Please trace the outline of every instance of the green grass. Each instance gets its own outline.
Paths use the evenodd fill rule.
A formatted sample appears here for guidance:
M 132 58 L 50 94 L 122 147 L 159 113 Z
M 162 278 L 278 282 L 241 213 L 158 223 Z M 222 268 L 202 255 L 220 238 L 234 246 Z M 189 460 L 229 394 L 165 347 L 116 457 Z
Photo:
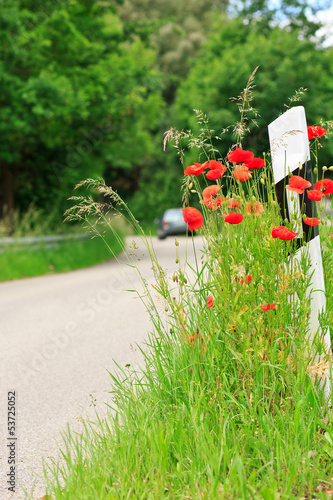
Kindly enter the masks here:
M 156 272 L 156 288 L 168 307 L 168 325 L 163 325 L 147 285 L 146 298 L 154 329 L 143 352 L 145 361 L 142 372 L 137 372 L 119 366 L 117 375 L 112 377 L 111 405 L 114 410 L 108 419 L 85 425 L 85 433 L 78 437 L 68 432 L 63 452 L 65 464 L 56 466 L 47 490 L 53 499 L 107 500 L 130 499 L 258 499 L 328 498 L 325 491 L 333 491 L 333 439 L 332 416 L 326 404 L 322 389 L 311 380 L 308 370 L 314 363 L 306 354 L 307 313 L 311 304 L 303 292 L 308 284 L 306 273 L 309 263 L 306 259 L 289 269 L 285 243 L 271 238 L 252 236 L 270 234 L 270 226 L 279 222 L 275 203 L 259 217 L 247 216 L 239 226 L 221 226 L 216 213 L 208 213 L 206 236 L 208 240 L 203 268 L 199 258 L 194 268 L 196 279 L 190 282 L 180 261 L 177 279 L 172 281 L 159 269 L 152 247 L 150 251 Z M 332 319 L 333 289 L 332 266 L 333 240 L 328 238 L 329 231 L 323 226 L 323 260 L 325 268 L 328 306 L 325 324 Z M 252 282 L 241 285 L 236 279 L 240 272 L 252 275 Z M 276 302 L 276 309 L 264 313 L 259 306 L 263 302 Z M 206 309 L 207 295 L 214 295 L 214 308 Z M 291 294 L 297 294 L 298 300 L 290 304 Z M 251 308 L 250 317 L 245 310 L 247 304 Z M 196 335 L 198 331 L 203 335 L 202 343 Z M 192 333 L 196 339 L 195 345 L 190 340 Z
M 67 240 L 62 242 L 51 248 L 43 246 L 37 249 L 31 250 L 27 247 L 15 248 L 10 247 L 0 254 L 0 281 L 4 281 L 70 271 L 98 264 L 111 258 L 110 250 L 96 238 L 92 239 L 88 238 L 77 240 Z M 108 236 L 107 241 L 112 251 L 116 255 L 122 251 L 122 244 L 113 236 Z

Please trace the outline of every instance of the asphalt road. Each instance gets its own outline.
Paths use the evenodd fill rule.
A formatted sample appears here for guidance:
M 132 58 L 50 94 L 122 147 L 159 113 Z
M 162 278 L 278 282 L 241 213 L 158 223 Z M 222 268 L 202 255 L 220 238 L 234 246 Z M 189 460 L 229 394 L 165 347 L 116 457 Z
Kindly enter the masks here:
M 58 459 L 61 436 L 68 422 L 73 432 L 82 430 L 81 417 L 95 419 L 95 409 L 102 417 L 106 412 L 105 403 L 109 399 L 110 377 L 107 371 L 116 372 L 113 360 L 123 367 L 127 364 L 138 365 L 142 361 L 136 344 L 142 344 L 152 326 L 144 306 L 134 293 L 124 290 L 141 287 L 139 278 L 131 268 L 125 267 L 126 274 L 117 262 L 113 260 L 98 266 L 68 273 L 15 281 L 0 283 L 0 337 L 1 341 L 0 382 L 1 389 L 0 412 L 0 496 L 2 500 L 24 498 L 23 489 L 29 491 L 35 486 L 33 497 L 38 498 L 45 494 L 42 466 L 42 457 L 47 460 Z M 177 268 L 174 238 L 170 237 L 163 241 L 153 240 L 158 260 L 170 277 Z M 137 239 L 138 250 L 131 250 L 144 278 L 153 284 L 153 276 L 149 256 L 141 241 Z M 16 440 L 8 435 L 8 394 L 15 391 L 15 413 Z M 7 481 L 10 470 L 9 458 L 15 458 L 15 475 L 16 491 L 14 495 L 9 494 Z M 180 237 L 180 256 L 185 255 L 185 238 Z M 193 249 L 190 241 L 188 247 L 188 259 L 193 262 Z M 198 249 L 203 244 L 198 236 L 195 240 Z

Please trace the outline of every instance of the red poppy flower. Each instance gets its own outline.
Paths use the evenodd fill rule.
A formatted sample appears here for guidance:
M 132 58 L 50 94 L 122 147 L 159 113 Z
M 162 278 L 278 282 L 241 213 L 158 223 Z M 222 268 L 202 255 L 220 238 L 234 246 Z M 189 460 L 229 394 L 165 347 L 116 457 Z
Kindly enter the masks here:
M 290 177 L 289 181 L 289 185 L 286 186 L 287 189 L 295 192 L 301 194 L 303 193 L 305 189 L 311 186 L 311 183 L 308 181 L 299 176 L 295 176 Z
M 248 168 L 253 169 L 257 169 L 265 167 L 266 163 L 264 159 L 260 157 L 256 157 L 254 158 L 248 162 L 244 162 Z
M 212 185 L 205 188 L 202 193 L 204 199 L 208 199 L 212 197 L 212 196 L 216 196 L 220 189 L 218 185 Z
M 210 170 L 211 171 L 207 172 L 206 177 L 211 180 L 215 180 L 222 177 L 226 171 L 227 170 L 226 166 L 219 162 L 215 160 L 211 160 L 208 162 L 206 162 L 206 167 L 210 169 Z
M 244 217 L 241 213 L 236 213 L 232 211 L 230 211 L 228 215 L 223 214 L 224 220 L 226 222 L 230 224 L 237 224 L 241 223 Z
M 253 160 L 255 154 L 249 151 L 243 150 L 239 148 L 236 148 L 236 149 L 229 153 L 227 157 L 229 162 L 234 163 L 247 163 Z
M 248 284 L 250 281 L 251 283 L 252 277 L 249 275 L 247 275 L 245 278 L 245 280 L 240 278 L 237 278 L 237 279 L 241 284 L 245 284 L 243 283 Z
M 320 224 L 320 222 L 316 217 L 310 218 L 311 217 L 306 217 L 303 221 L 304 223 L 310 226 L 316 226 Z
M 192 334 L 190 337 L 190 343 L 194 342 L 192 343 L 195 344 L 195 334 Z M 203 341 L 203 338 L 199 332 L 198 334 L 198 339 L 202 341 Z
M 248 214 L 258 216 L 264 211 L 264 207 L 263 206 L 259 201 L 251 202 L 250 201 L 246 203 L 245 210 Z
M 214 303 L 214 300 L 212 296 L 208 296 L 206 300 L 207 300 L 207 304 L 206 307 L 208 308 L 213 307 Z
M 317 181 L 314 186 L 316 190 L 320 190 L 323 194 L 325 196 L 329 194 L 333 194 L 333 180 L 329 179 L 322 179 L 324 180 Z
M 218 198 L 207 198 L 199 201 L 199 203 L 205 205 L 207 208 L 215 210 L 220 206 L 222 201 L 224 201 L 226 200 L 221 197 L 216 197 Z
M 197 176 L 203 173 L 203 172 L 206 167 L 206 163 L 202 164 L 195 162 L 194 161 L 193 165 L 187 166 L 184 172 L 185 175 L 195 175 Z
M 235 169 L 232 173 L 235 179 L 240 181 L 243 182 L 248 180 L 252 177 L 252 173 L 246 165 L 242 164 L 240 165 L 236 165 Z
M 266 305 L 262 305 L 260 306 L 263 311 L 267 311 L 273 309 L 275 309 L 276 305 L 274 304 L 264 304 Z
M 327 130 L 320 126 L 308 126 L 307 129 L 308 135 L 308 139 L 310 140 L 317 137 L 321 137 L 327 133 Z
M 329 236 L 329 238 L 333 238 L 333 234 Z
M 319 190 L 315 189 L 313 190 L 308 190 L 306 191 L 308 198 L 312 200 L 319 201 L 321 200 L 322 196 L 324 196 L 324 193 Z
M 188 224 L 190 231 L 201 228 L 204 222 L 204 219 L 200 211 L 193 207 L 187 207 L 183 209 L 183 215 L 184 221 Z
M 222 171 L 218 169 L 214 169 L 216 170 L 211 170 L 206 173 L 206 175 L 207 179 L 212 180 L 216 180 L 222 177 L 223 175 Z
M 271 233 L 273 238 L 278 238 L 282 240 L 291 240 L 297 236 L 297 233 L 291 230 L 290 230 L 283 226 L 279 226 L 272 229 Z
M 215 185 L 211 185 L 213 186 L 209 186 L 203 190 L 202 194 L 204 199 L 200 201 L 200 203 L 205 205 L 209 208 L 213 209 L 217 209 L 221 204 L 222 198 L 220 197 L 214 198 L 212 197 L 216 196 L 219 191 L 219 186 Z
M 229 202 L 228 207 L 229 208 L 239 209 L 242 204 L 242 202 L 235 199 L 236 198 L 231 198 Z

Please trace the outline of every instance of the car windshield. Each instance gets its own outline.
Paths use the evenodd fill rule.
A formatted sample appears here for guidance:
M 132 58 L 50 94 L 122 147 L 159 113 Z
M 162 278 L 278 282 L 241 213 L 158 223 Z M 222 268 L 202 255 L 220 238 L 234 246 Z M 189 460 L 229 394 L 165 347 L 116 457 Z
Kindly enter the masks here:
M 164 214 L 163 219 L 166 219 L 170 221 L 175 220 L 183 219 L 182 210 L 183 209 L 168 209 Z

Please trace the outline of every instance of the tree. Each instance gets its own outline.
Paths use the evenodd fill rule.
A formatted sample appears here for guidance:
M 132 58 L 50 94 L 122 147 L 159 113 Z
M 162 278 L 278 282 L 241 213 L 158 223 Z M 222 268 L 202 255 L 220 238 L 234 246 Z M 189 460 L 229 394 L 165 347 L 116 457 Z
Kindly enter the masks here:
M 251 27 L 240 20 L 232 20 L 227 23 L 223 22 L 216 26 L 209 41 L 204 47 L 195 65 L 187 78 L 179 88 L 174 110 L 174 123 L 179 129 L 188 128 L 198 131 L 198 127 L 193 109 L 201 109 L 210 116 L 210 127 L 219 133 L 225 128 L 239 120 L 239 115 L 236 103 L 229 99 L 241 93 L 254 69 L 259 66 L 255 79 L 254 98 L 253 105 L 261 113 L 257 118 L 258 128 L 249 121 L 250 134 L 243 143 L 243 147 L 253 148 L 258 155 L 268 150 L 267 124 L 287 109 L 285 105 L 298 105 L 289 100 L 301 86 L 308 89 L 302 97 L 302 103 L 305 107 L 309 124 L 318 124 L 320 119 L 331 120 L 333 76 L 333 50 L 319 49 L 312 41 L 299 39 L 298 32 L 276 27 L 266 34 L 261 34 L 252 31 Z M 218 145 L 225 156 L 236 139 L 231 127 Z M 329 161 L 328 151 L 325 147 L 326 155 L 322 157 L 324 162 Z M 196 161 L 194 157 L 189 159 Z
M 316 15 L 321 11 L 331 8 L 331 2 L 328 0 L 316 0 L 316 2 L 309 0 L 278 0 L 273 2 L 269 0 L 230 0 L 229 5 L 229 11 L 232 17 L 240 17 L 250 23 L 252 27 L 256 25 L 258 30 L 268 31 L 282 23 L 291 30 L 298 29 L 302 34 L 302 38 L 308 38 L 313 36 L 321 26 L 321 23 Z
M 161 0 L 124 0 L 123 5 L 118 8 L 119 15 L 126 25 L 129 32 L 150 39 L 157 53 L 156 64 L 157 69 L 163 72 L 165 85 L 164 97 L 168 104 L 173 102 L 174 94 L 179 82 L 186 76 L 197 53 L 210 32 L 215 16 L 226 8 L 228 0 L 171 0 L 167 1 Z
M 59 206 L 70 193 L 74 184 L 86 176 L 102 175 L 107 169 L 112 179 L 121 168 L 129 171 L 145 161 L 150 145 L 150 130 L 154 129 L 162 107 L 159 73 L 151 69 L 155 53 L 143 46 L 140 40 L 130 43 L 125 39 L 122 23 L 106 2 L 79 0 L 62 0 L 37 2 L 33 0 L 3 0 L 1 4 L 0 49 L 0 74 L 2 85 L 0 106 L 0 216 L 13 210 L 15 206 L 24 209 L 32 201 L 50 211 L 55 205 Z M 135 144 L 131 151 L 128 144 Z

